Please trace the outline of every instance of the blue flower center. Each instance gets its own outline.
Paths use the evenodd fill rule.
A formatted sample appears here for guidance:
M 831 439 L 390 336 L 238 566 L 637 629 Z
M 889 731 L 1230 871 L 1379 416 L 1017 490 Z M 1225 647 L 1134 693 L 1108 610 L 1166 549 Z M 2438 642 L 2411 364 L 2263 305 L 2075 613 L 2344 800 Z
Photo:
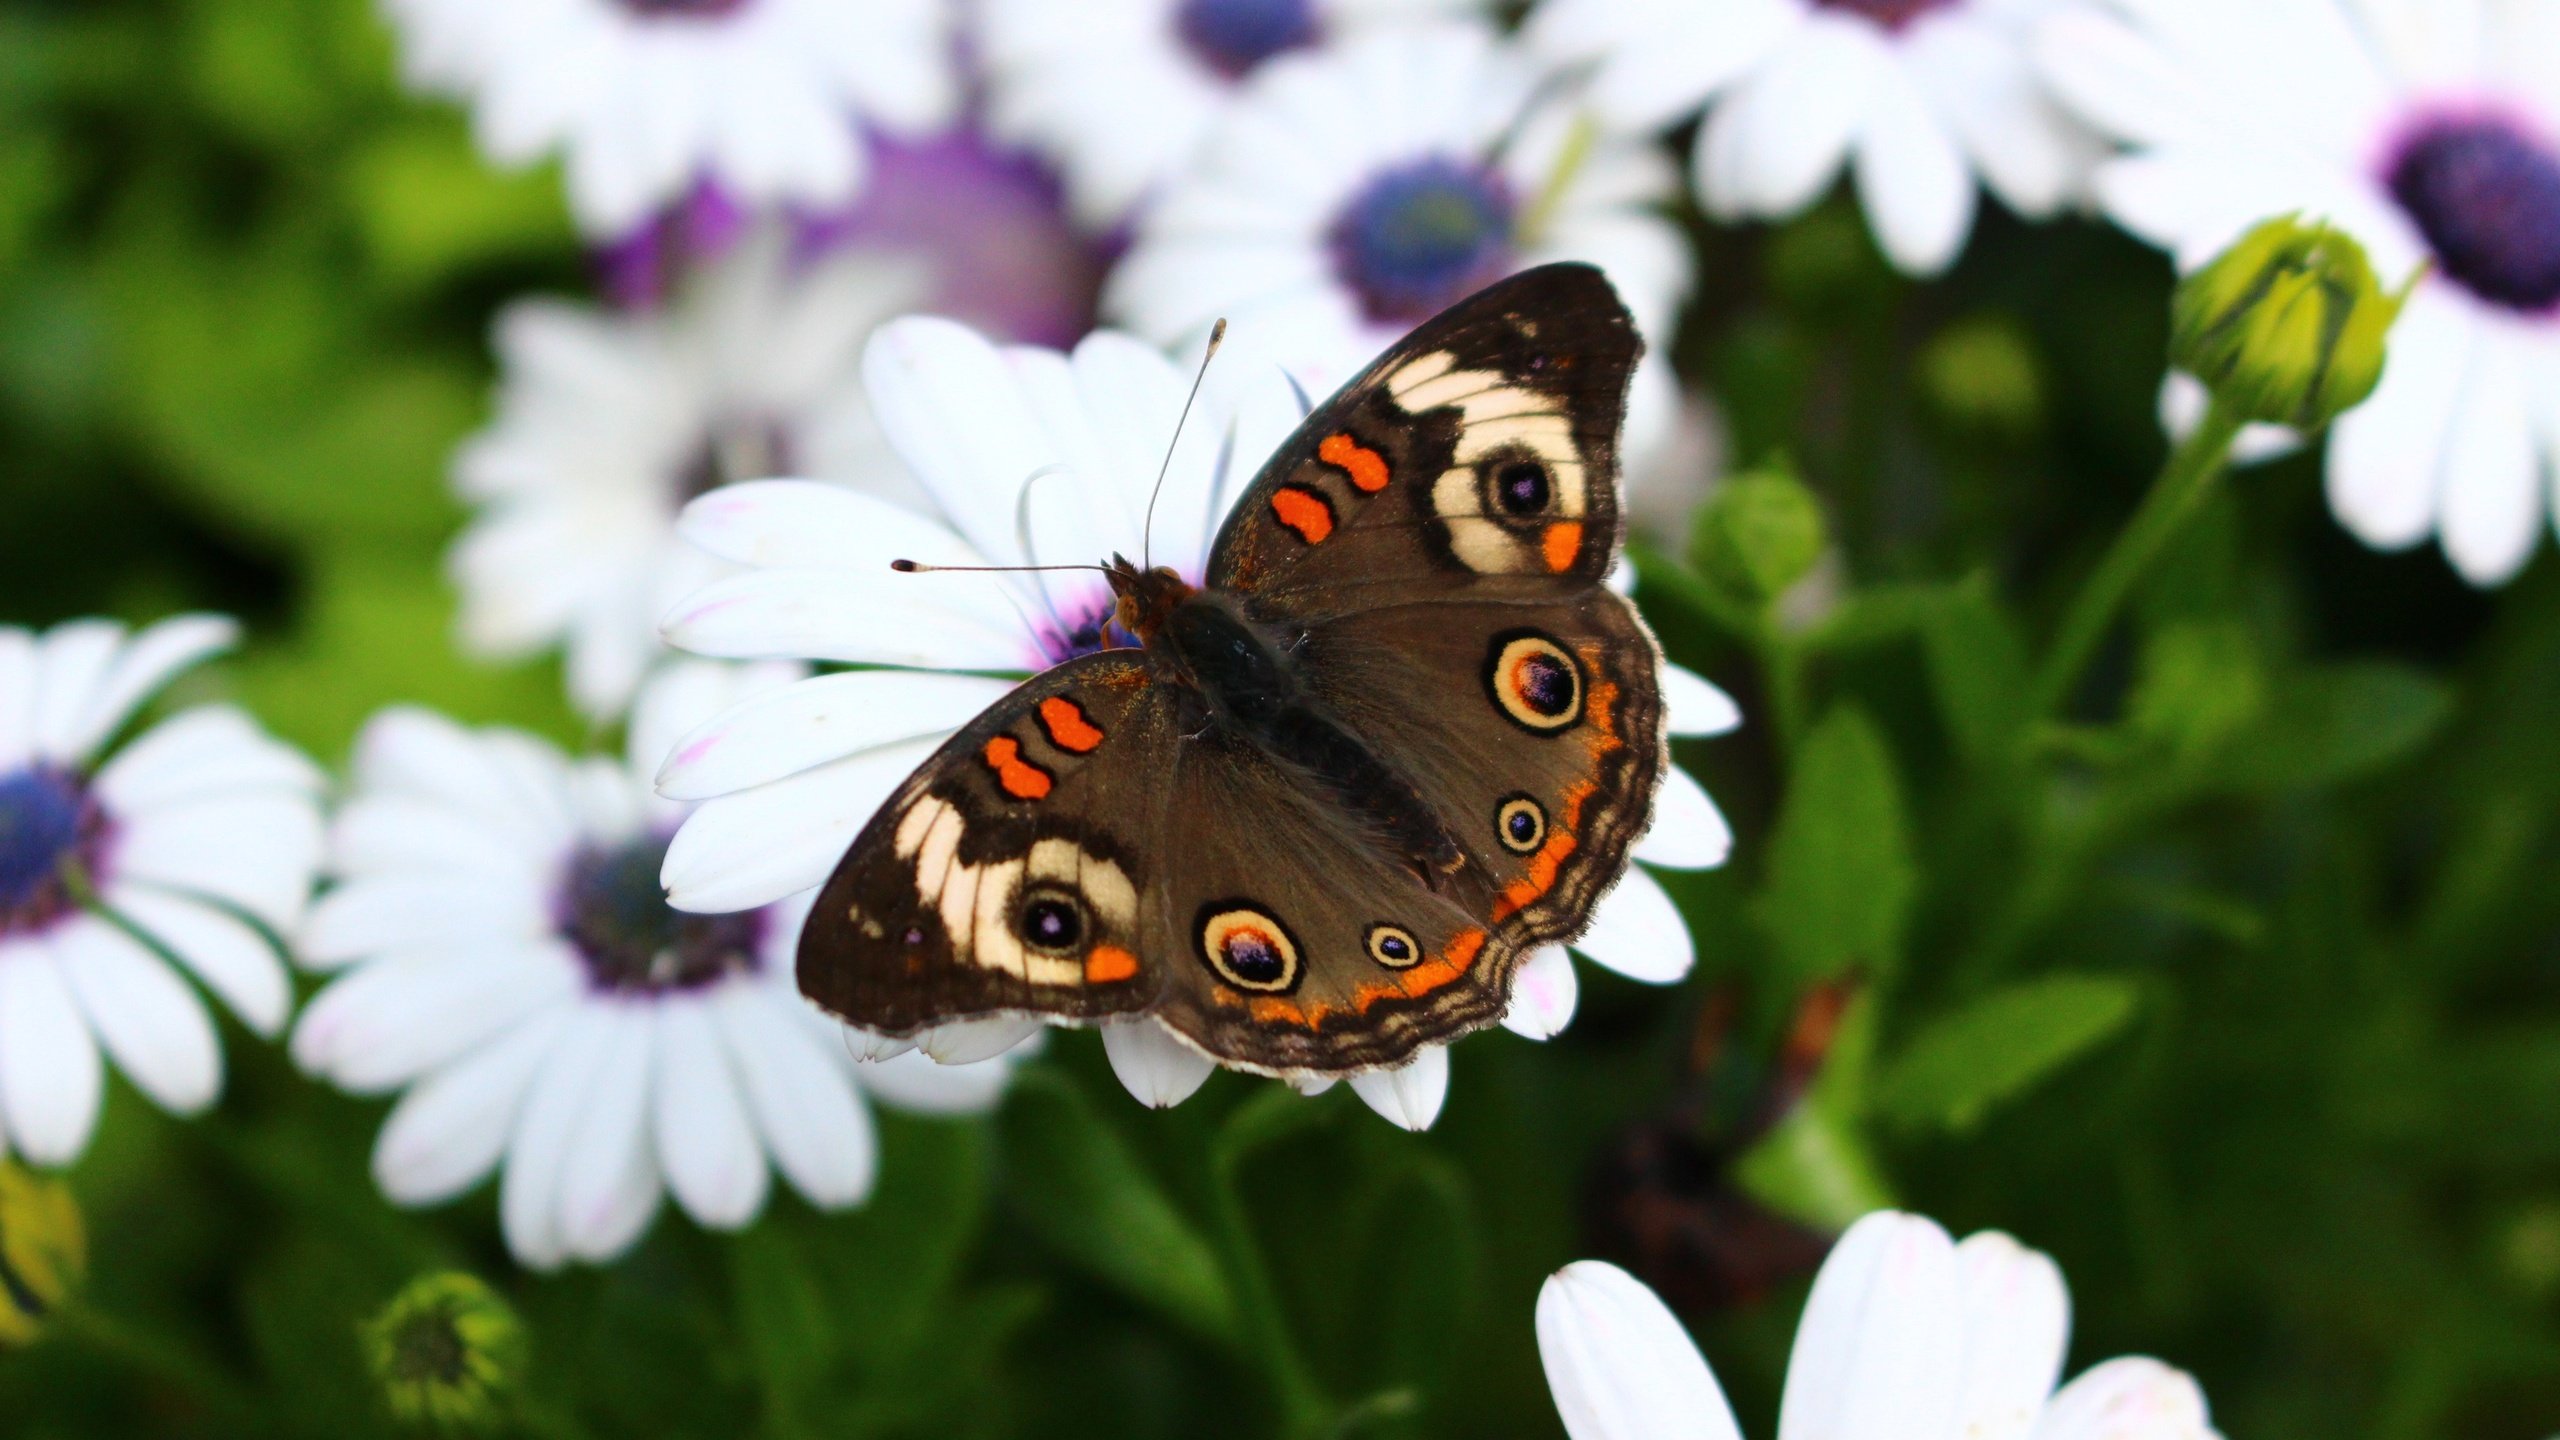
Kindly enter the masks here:
M 1107 599 L 1089 613 L 1064 617 L 1057 628 L 1043 628 L 1040 638 L 1042 649 L 1051 665 L 1108 649 L 1137 648 L 1144 642 L 1115 622 L 1116 602 Z
M 1502 275 L 1509 268 L 1515 203 L 1501 177 L 1482 166 L 1433 157 L 1380 172 L 1350 198 L 1327 235 L 1337 275 L 1357 293 L 1370 320 L 1416 323 Z
M 728 15 L 744 7 L 750 0 L 621 0 L 623 7 L 645 18 L 716 18 Z
M 0 935 L 29 933 L 47 926 L 78 906 L 65 871 L 75 866 L 93 876 L 107 832 L 106 815 L 76 776 L 39 765 L 0 776 Z
M 1311 0 L 1183 0 L 1174 19 L 1180 38 L 1205 62 L 1230 78 L 1241 77 L 1279 53 L 1313 44 L 1318 37 L 1318 27 Z
M 2424 121 L 2406 137 L 2384 176 L 2389 189 L 2426 240 L 2442 273 L 2485 301 L 2535 315 L 2560 309 L 2560 155 L 2504 119 L 2463 115 Z
M 588 847 L 571 856 L 555 904 L 555 922 L 587 964 L 592 984 L 603 992 L 648 994 L 697 988 L 725 977 L 755 971 L 767 921 L 762 911 L 706 916 L 675 910 L 666 901 L 659 876 L 672 835 L 652 834 L 615 847 Z
M 1956 0 L 1814 0 L 1818 6 L 1861 16 L 1888 30 L 1899 30 L 1927 12 L 1951 5 Z

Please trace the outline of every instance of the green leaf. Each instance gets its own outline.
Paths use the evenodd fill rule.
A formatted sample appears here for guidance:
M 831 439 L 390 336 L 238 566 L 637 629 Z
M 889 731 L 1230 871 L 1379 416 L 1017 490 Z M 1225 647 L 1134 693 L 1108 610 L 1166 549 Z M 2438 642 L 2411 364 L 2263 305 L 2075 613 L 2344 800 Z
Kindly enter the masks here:
M 1021 1077 L 999 1118 L 1009 1190 L 1022 1219 L 1065 1258 L 1204 1337 L 1228 1342 L 1236 1335 L 1237 1307 L 1213 1248 L 1172 1203 L 1118 1132 L 1100 1118 L 1080 1091 L 1051 1073 L 1035 1071 Z
M 1959 1131 L 1972 1129 L 1992 1108 L 2022 1093 L 2118 1031 L 2134 1014 L 2139 994 L 2133 982 L 2112 976 L 2065 974 L 2026 981 L 1985 996 L 1934 1020 L 1885 1066 L 1872 1097 L 1878 1113 L 1909 1125 L 1935 1125 Z
M 1828 713 L 1804 740 L 1770 847 L 1766 887 L 1757 904 L 1758 917 L 1798 984 L 1828 978 L 1856 965 L 1885 969 L 1897 955 L 1917 877 L 1910 851 L 1903 805 L 1890 753 L 1873 723 L 1855 707 L 1842 706 Z
M 563 203 L 557 175 L 549 171 L 493 172 L 479 159 L 459 118 L 435 117 L 380 136 L 356 157 L 348 172 L 350 202 L 370 252 L 390 280 L 409 285 L 427 284 L 476 264 L 528 254 L 575 254 L 576 240 Z
M 2177 756 L 2196 756 L 2208 752 L 2259 715 L 2266 702 L 2266 680 L 2246 628 L 2232 621 L 2175 623 L 2153 635 L 2144 646 L 2140 679 L 2128 703 L 2127 722 L 2132 731 Z
M 1876 1025 L 1876 1007 L 1870 994 L 1854 998 L 1841 1018 L 1819 1073 L 1799 1104 L 1736 1160 L 1733 1176 L 1747 1192 L 1777 1213 L 1818 1228 L 1839 1229 L 1872 1210 L 1889 1208 L 1896 1202 L 1875 1158 L 1863 1122 Z
M 2260 722 L 2225 750 L 2223 778 L 2232 788 L 2253 791 L 2318 788 L 2366 777 L 2407 757 L 2428 742 L 2453 714 L 2453 696 L 2446 685 L 2414 669 L 2385 662 L 2363 662 L 2296 672 L 2274 694 Z
M 2032 715 L 2032 678 L 2022 640 L 1998 605 L 1988 575 L 1978 574 L 1945 589 L 1922 625 L 1921 636 L 1943 724 L 1963 757 L 1976 766 L 1998 764 L 2015 755 L 2017 740 Z

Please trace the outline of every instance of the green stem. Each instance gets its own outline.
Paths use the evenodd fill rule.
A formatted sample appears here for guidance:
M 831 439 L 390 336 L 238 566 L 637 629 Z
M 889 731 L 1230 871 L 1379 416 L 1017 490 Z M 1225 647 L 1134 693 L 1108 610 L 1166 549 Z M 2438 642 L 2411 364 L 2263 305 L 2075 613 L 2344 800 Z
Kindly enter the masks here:
M 2050 716 L 2060 711 L 2107 634 L 2136 582 L 2193 514 L 2228 461 L 2230 449 L 2244 423 L 2242 416 L 2218 398 L 2199 427 L 2175 448 L 2142 505 L 2073 602 L 2038 678 L 2036 714 Z
M 1301 1352 L 1251 1228 L 1239 1185 L 1242 1164 L 1259 1143 L 1298 1124 L 1298 1115 L 1282 1117 L 1270 1113 L 1282 1107 L 1303 1113 L 1307 1101 L 1284 1087 L 1271 1087 L 1239 1107 L 1227 1120 L 1211 1149 L 1209 1186 L 1213 1224 L 1239 1304 L 1242 1342 L 1265 1372 L 1282 1414 L 1282 1434 L 1292 1440 L 1314 1440 L 1333 1431 L 1335 1412 Z

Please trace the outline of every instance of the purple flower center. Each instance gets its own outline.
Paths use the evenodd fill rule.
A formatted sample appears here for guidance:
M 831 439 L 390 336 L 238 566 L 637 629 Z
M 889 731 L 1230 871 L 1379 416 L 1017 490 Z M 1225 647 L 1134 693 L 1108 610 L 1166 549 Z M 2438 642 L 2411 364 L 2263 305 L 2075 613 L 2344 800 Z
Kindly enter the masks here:
M 1108 649 L 1135 648 L 1144 642 L 1115 622 L 1116 602 L 1107 598 L 1087 614 L 1066 616 L 1057 627 L 1042 627 L 1040 638 L 1041 648 L 1049 663 L 1055 664 Z
M 1183 0 L 1174 19 L 1179 36 L 1202 60 L 1230 78 L 1241 77 L 1279 53 L 1313 44 L 1318 39 L 1318 26 L 1311 0 Z
M 1957 0 L 1814 0 L 1819 7 L 1858 15 L 1888 30 L 1899 30 L 1926 13 L 1953 4 Z
M 624 8 L 645 18 L 717 18 L 729 15 L 744 7 L 750 0 L 619 0 Z
M 2483 114 L 2428 118 L 2409 130 L 2387 166 L 2384 183 L 2427 241 L 2443 274 L 2485 301 L 2535 315 L 2560 309 L 2560 154 L 2505 119 Z
M 33 933 L 49 926 L 79 906 L 68 873 L 76 868 L 94 882 L 109 830 L 106 814 L 77 776 L 39 765 L 0 776 L 0 935 Z
M 1372 321 L 1411 323 L 1425 318 L 1502 275 L 1510 266 L 1514 202 L 1502 177 L 1483 166 L 1433 157 L 1379 172 L 1351 198 L 1331 225 L 1328 241 L 1337 275 L 1355 291 Z
M 755 971 L 767 921 L 763 911 L 703 916 L 675 910 L 667 904 L 659 877 L 672 834 L 651 834 L 615 847 L 584 847 L 570 858 L 554 903 L 555 923 L 585 961 L 594 987 L 610 993 L 644 995 L 699 988 L 731 975 Z

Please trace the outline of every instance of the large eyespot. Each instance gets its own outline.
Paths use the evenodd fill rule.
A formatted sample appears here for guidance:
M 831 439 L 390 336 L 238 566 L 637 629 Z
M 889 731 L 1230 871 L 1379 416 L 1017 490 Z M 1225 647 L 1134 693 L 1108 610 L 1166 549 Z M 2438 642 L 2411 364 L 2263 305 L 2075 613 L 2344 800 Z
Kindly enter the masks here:
M 1485 684 L 1498 706 L 1511 720 L 1534 732 L 1551 733 L 1570 727 L 1581 715 L 1583 692 L 1581 669 L 1575 659 L 1554 640 L 1534 632 L 1514 631 L 1495 636 L 1491 646 Z
M 1535 455 L 1519 449 L 1508 449 L 1489 458 L 1479 466 L 1485 485 L 1488 512 L 1522 518 L 1537 516 L 1550 508 L 1555 490 L 1547 464 Z
M 1370 926 L 1366 934 L 1366 950 L 1375 963 L 1393 969 L 1404 969 L 1418 963 L 1422 956 L 1421 948 L 1411 932 L 1395 925 L 1379 923 Z
M 1297 942 L 1276 917 L 1244 901 L 1218 901 L 1202 907 L 1198 933 L 1201 957 L 1219 979 L 1239 989 L 1262 994 L 1284 994 L 1296 987 L 1303 969 Z
M 1513 795 L 1501 804 L 1496 817 L 1497 836 L 1504 847 L 1516 853 L 1527 854 L 1536 852 L 1545 841 L 1547 830 L 1547 814 L 1536 801 L 1526 795 Z
M 1027 889 L 1015 907 L 1014 933 L 1030 948 L 1049 953 L 1071 953 L 1080 950 L 1089 927 L 1081 898 L 1065 890 L 1044 886 Z

